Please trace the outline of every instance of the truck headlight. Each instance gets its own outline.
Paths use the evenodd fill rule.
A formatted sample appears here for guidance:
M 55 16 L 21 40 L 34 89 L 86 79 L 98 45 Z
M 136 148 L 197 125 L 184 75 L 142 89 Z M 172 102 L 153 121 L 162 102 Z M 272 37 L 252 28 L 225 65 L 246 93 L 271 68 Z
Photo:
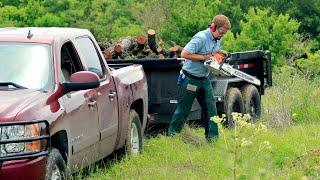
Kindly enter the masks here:
M 0 139 L 3 140 L 13 140 L 24 139 L 39 136 L 39 126 L 36 124 L 33 124 L 29 125 L 19 125 L 3 126 L 1 129 L 1 134 Z M 22 152 L 38 152 L 40 149 L 40 142 L 41 141 L 37 140 L 36 141 L 26 142 L 17 143 L 13 143 L 1 144 L 1 154 L 21 153 Z

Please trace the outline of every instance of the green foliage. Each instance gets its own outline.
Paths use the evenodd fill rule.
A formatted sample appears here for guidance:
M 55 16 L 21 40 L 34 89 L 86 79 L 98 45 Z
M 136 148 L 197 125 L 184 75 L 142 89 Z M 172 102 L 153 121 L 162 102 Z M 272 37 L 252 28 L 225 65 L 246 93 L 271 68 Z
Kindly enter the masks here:
M 22 15 L 21 11 L 18 11 L 17 7 L 11 6 L 6 6 L 0 9 L 0 25 L 3 26 L 7 27 L 14 26 L 20 26 L 20 22 L 22 21 Z
M 213 1 L 193 0 L 154 0 L 152 1 L 147 1 L 134 6 L 138 9 L 135 14 L 134 12 L 134 16 L 142 25 L 144 29 L 152 28 L 156 29 L 161 39 L 174 41 L 178 44 L 185 44 L 189 41 L 191 37 L 199 31 L 207 28 L 207 25 L 210 24 L 215 12 L 217 12 L 217 7 L 215 6 Z
M 46 14 L 45 15 L 38 18 L 34 21 L 34 25 L 36 26 L 43 27 L 47 27 L 62 26 L 66 26 L 66 24 L 63 19 L 52 14 L 48 13 Z
M 230 39 L 230 37 L 226 37 L 224 48 L 230 51 L 243 51 L 253 49 L 262 49 L 271 51 L 273 60 L 273 64 L 284 64 L 287 62 L 280 62 L 280 59 L 287 56 L 296 50 L 291 46 L 296 43 L 300 35 L 297 32 L 299 25 L 297 21 L 293 20 L 287 15 L 277 15 L 269 9 L 258 9 L 250 8 L 247 15 L 245 21 L 241 21 L 240 24 L 242 30 L 241 33 L 236 35 L 236 39 Z
M 130 8 L 134 1 L 128 1 L 120 0 L 116 1 L 110 0 L 93 0 L 95 1 L 85 0 L 81 1 L 75 0 L 59 0 L 55 1 L 51 0 L 38 1 L 34 0 L 27 1 L 22 0 L 18 1 L 5 1 L 1 4 L 0 11 L 0 26 L 16 26 L 20 27 L 29 26 L 58 26 L 65 27 L 69 26 L 90 29 L 97 38 L 99 40 L 107 38 L 112 38 L 119 37 L 123 35 L 138 35 L 134 33 L 143 32 L 139 25 L 135 23 L 135 20 L 132 15 L 132 9 Z
M 308 59 L 302 59 L 298 60 L 298 66 L 303 72 L 305 74 L 311 77 L 319 76 L 320 74 L 320 50 L 319 50 L 315 53 L 310 53 Z
M 283 0 L 263 0 L 265 1 L 257 0 L 231 0 L 232 6 L 239 6 L 243 11 L 241 12 L 247 12 L 251 7 L 266 8 L 270 8 L 278 14 L 287 14 L 291 17 L 298 20 L 302 24 L 299 28 L 299 33 L 311 35 L 312 38 L 317 38 L 318 42 L 320 39 L 320 0 L 289 0 L 291 1 Z M 243 19 L 243 13 L 240 13 L 240 18 L 238 19 Z M 320 44 L 318 44 L 317 47 L 318 49 Z M 237 26 L 237 23 L 234 25 Z M 233 14 L 233 12 L 230 13 Z
M 114 23 L 114 25 L 112 28 L 112 32 L 111 37 L 113 37 L 116 39 L 118 39 L 125 36 L 135 36 L 139 34 L 145 34 L 141 28 L 141 26 L 137 24 L 130 23 L 128 19 L 120 17 L 121 18 L 117 19 Z

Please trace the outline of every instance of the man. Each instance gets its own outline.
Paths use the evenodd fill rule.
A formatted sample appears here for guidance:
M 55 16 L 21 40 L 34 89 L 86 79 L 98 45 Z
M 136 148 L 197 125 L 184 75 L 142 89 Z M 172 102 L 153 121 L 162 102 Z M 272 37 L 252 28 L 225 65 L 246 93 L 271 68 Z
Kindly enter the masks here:
M 211 141 L 218 138 L 218 128 L 216 123 L 210 120 L 210 117 L 217 115 L 216 106 L 212 92 L 213 92 L 211 84 L 208 78 L 210 71 L 204 65 L 204 61 L 210 59 L 210 54 L 220 51 L 221 45 L 221 39 L 224 35 L 231 27 L 228 17 L 222 15 L 218 15 L 213 18 L 212 23 L 209 28 L 196 34 L 184 48 L 181 54 L 181 57 L 186 59 L 183 65 L 178 81 L 179 88 L 177 100 L 178 100 L 177 106 L 170 124 L 168 132 L 169 136 L 171 136 L 176 133 L 180 132 L 189 113 L 194 99 L 197 98 L 202 110 L 203 116 L 204 114 L 205 135 L 208 141 Z

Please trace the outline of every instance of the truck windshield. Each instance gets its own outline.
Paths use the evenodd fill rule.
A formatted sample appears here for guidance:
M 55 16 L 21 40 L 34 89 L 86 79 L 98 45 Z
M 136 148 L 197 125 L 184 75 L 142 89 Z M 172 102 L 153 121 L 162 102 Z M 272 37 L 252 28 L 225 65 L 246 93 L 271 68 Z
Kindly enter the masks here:
M 52 88 L 51 63 L 52 65 L 51 56 L 51 46 L 47 44 L 27 43 L 18 43 L 4 42 L 0 42 L 0 83 L 7 83 L 16 84 L 22 87 L 30 89 L 35 89 L 48 90 Z

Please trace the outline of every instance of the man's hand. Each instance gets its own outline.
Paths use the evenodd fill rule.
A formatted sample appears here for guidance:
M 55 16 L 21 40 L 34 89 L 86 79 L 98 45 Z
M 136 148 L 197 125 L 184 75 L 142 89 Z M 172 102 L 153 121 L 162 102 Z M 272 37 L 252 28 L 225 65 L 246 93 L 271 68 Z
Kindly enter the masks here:
M 225 50 L 220 50 L 218 53 L 222 54 L 226 57 L 228 57 L 228 52 L 224 51 Z
M 213 59 L 219 63 L 220 64 L 225 60 L 226 56 L 223 54 L 219 52 L 218 52 L 216 53 L 215 53 L 207 55 L 209 58 Z

